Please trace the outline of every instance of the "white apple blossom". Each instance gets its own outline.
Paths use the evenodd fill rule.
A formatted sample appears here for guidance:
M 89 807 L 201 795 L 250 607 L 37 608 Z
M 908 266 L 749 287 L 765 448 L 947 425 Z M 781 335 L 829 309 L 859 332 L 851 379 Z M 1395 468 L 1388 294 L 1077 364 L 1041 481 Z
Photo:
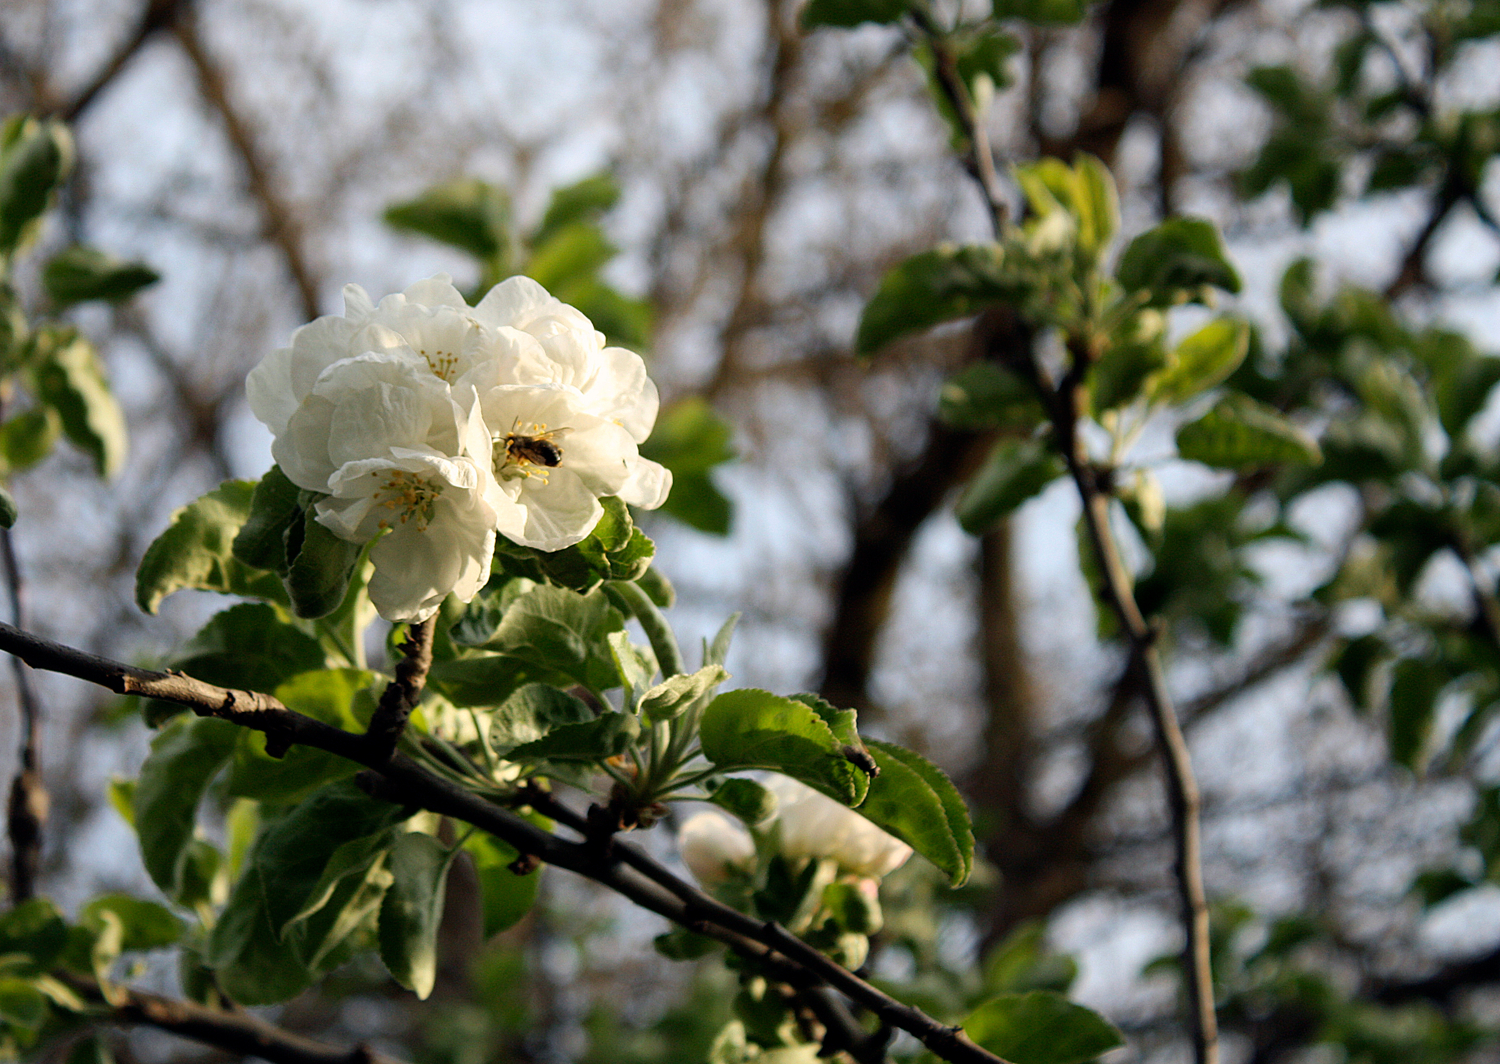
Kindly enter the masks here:
M 781 853 L 791 858 L 833 858 L 844 872 L 858 876 L 879 879 L 901 866 L 913 852 L 910 846 L 892 836 L 855 811 L 786 776 L 774 774 L 761 782 L 777 797 Z
M 678 828 L 678 845 L 683 861 L 701 884 L 711 889 L 741 874 L 747 874 L 754 868 L 756 857 L 755 845 L 750 833 L 737 822 L 717 812 L 705 810 L 690 817 Z
M 383 534 L 371 553 L 377 570 L 369 591 L 382 616 L 399 621 L 428 617 L 450 591 L 466 601 L 486 582 L 496 532 L 524 545 L 553 552 L 579 542 L 593 530 L 603 512 L 598 498 L 612 495 L 646 509 L 661 505 L 671 487 L 670 473 L 637 452 L 655 422 L 659 398 L 638 354 L 608 346 L 586 317 L 527 278 L 511 278 L 471 309 L 446 275 L 438 275 L 374 303 L 359 285 L 346 286 L 344 315 L 323 317 L 295 331 L 290 346 L 270 354 L 247 378 L 250 409 L 274 432 L 273 455 L 293 484 L 329 497 L 316 502 L 317 519 L 342 537 L 361 543 Z

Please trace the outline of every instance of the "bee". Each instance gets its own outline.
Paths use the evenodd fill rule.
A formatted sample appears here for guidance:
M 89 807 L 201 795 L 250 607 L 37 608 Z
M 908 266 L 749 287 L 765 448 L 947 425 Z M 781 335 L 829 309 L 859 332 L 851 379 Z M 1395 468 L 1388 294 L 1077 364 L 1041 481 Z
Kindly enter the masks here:
M 504 447 L 507 461 L 520 465 L 528 464 L 554 468 L 561 464 L 563 453 L 554 438 L 567 430 L 535 431 L 531 434 L 519 432 L 519 420 L 504 438 Z M 541 426 L 532 426 L 533 430 L 539 430 Z

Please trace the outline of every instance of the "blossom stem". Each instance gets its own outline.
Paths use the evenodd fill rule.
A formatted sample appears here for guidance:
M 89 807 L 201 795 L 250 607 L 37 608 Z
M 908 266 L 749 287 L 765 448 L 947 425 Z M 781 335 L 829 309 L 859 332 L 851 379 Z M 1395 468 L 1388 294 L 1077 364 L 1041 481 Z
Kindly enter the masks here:
M 639 621 L 655 654 L 664 678 L 686 673 L 687 669 L 675 636 L 664 616 L 643 589 L 633 581 L 609 581 L 604 586 L 607 594 L 614 600 L 616 605 Z

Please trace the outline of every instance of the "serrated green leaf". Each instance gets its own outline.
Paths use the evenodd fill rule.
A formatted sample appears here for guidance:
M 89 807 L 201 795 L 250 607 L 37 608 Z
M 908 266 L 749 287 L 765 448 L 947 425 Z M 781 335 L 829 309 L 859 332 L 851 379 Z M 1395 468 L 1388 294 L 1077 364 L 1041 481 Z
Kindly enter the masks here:
M 608 640 L 611 653 L 624 688 L 637 696 L 643 694 L 650 688 L 660 668 L 649 646 L 637 646 L 631 642 L 628 633 L 621 631 L 609 633 Z
M 181 894 L 189 846 L 193 842 L 197 807 L 208 785 L 231 755 L 240 729 L 224 720 L 184 717 L 167 724 L 152 742 L 150 752 L 143 764 L 132 799 L 143 864 L 156 885 L 170 899 L 177 900 Z
M 916 753 L 888 743 L 866 740 L 869 751 L 881 771 L 870 782 L 868 795 L 858 811 L 878 826 L 903 841 L 945 873 L 954 887 L 966 882 L 973 868 L 974 840 L 968 812 L 955 787 L 939 769 Z
M 293 936 L 283 939 L 279 927 L 272 925 L 261 880 L 255 871 L 259 848 L 258 843 L 248 858 L 251 868 L 238 879 L 207 937 L 204 960 L 213 969 L 217 986 L 240 1005 L 268 1005 L 287 1000 L 308 987 L 314 979 L 314 973 L 299 956 Z
M 554 729 L 564 725 L 588 723 L 594 719 L 594 715 L 580 699 L 549 685 L 529 684 L 514 692 L 490 715 L 488 736 L 490 744 L 497 755 L 504 758 L 515 748 L 541 739 Z
M 1117 279 L 1127 292 L 1148 292 L 1147 306 L 1165 306 L 1184 301 L 1201 301 L 1204 288 L 1215 287 L 1237 294 L 1241 285 L 1239 275 L 1228 259 L 1219 231 L 1213 223 L 1200 219 L 1179 217 L 1167 220 L 1133 239 L 1121 257 L 1117 270 Z
M 541 877 L 538 869 L 519 875 L 510 868 L 520 855 L 512 846 L 495 837 L 476 833 L 465 842 L 464 848 L 472 856 L 481 888 L 484 924 L 484 937 L 488 939 L 518 923 L 533 907 L 538 893 Z
M 802 9 L 799 22 L 804 30 L 811 30 L 820 26 L 847 28 L 866 22 L 889 23 L 897 21 L 910 9 L 911 0 L 810 0 Z
M 466 177 L 456 179 L 430 187 L 414 199 L 390 206 L 384 213 L 385 222 L 395 228 L 417 233 L 461 249 L 485 261 L 491 261 L 504 255 L 509 245 L 509 205 L 503 190 L 479 179 Z
M 68 438 L 91 458 L 99 475 L 109 477 L 117 473 L 123 464 L 126 451 L 126 426 L 123 414 L 107 383 L 102 365 L 92 344 L 84 338 L 75 335 L 54 345 L 47 345 L 43 354 L 31 366 L 38 400 L 54 409 Z
M 71 170 L 75 154 L 71 134 L 62 122 L 15 114 L 0 127 L 0 258 L 11 255 L 28 244 L 53 194 Z
M 419 999 L 425 1000 L 432 991 L 436 974 L 436 941 L 445 898 L 447 873 L 455 853 L 431 836 L 421 832 L 411 832 L 401 836 L 390 856 L 389 865 L 394 878 L 382 902 L 379 920 L 380 957 L 396 982 L 414 991 Z
M 309 911 L 309 904 L 335 851 L 351 841 L 377 837 L 406 818 L 410 810 L 369 797 L 350 779 L 329 784 L 302 801 L 265 831 L 256 844 L 247 877 L 257 877 L 264 895 L 267 919 L 281 938 L 288 924 Z
M 1250 328 L 1247 322 L 1225 318 L 1213 321 L 1187 337 L 1172 351 L 1168 366 L 1152 378 L 1147 387 L 1148 398 L 1156 402 L 1166 404 L 1180 403 L 1222 383 L 1239 367 L 1249 349 Z
M 618 678 L 606 638 L 610 632 L 624 630 L 623 618 L 601 591 L 583 595 L 562 589 L 542 586 L 521 595 L 511 604 L 487 648 L 547 670 L 561 673 L 597 692 L 618 686 Z
M 984 464 L 970 480 L 958 502 L 956 510 L 960 525 L 970 534 L 980 535 L 1036 495 L 1066 470 L 1062 462 L 1043 440 L 1027 440 L 1001 439 L 992 449 Z
M 1024 994 L 1002 995 L 979 1006 L 963 1022 L 964 1031 L 980 1046 L 1015 1064 L 1082 1064 L 1124 1043 L 1120 1033 L 1098 1014 L 1053 992 L 1039 990 Z
M 103 300 L 114 303 L 121 302 L 160 279 L 160 274 L 142 262 L 126 260 L 92 247 L 73 245 L 51 259 L 42 270 L 42 281 L 50 297 L 59 308 L 90 300 Z
M 694 703 L 729 678 L 728 672 L 719 665 L 708 665 L 690 674 L 682 674 L 669 677 L 646 692 L 639 704 L 638 709 L 642 716 L 651 723 L 659 723 L 674 719 Z
M 855 342 L 856 355 L 868 356 L 900 337 L 935 326 L 943 322 L 973 315 L 990 306 L 1016 303 L 1019 293 L 1018 286 L 1001 274 L 1002 252 L 998 245 L 975 245 L 960 247 L 947 245 L 913 256 L 888 272 L 863 312 Z
M 162 598 L 181 588 L 202 589 L 285 603 L 288 597 L 276 575 L 250 568 L 232 556 L 232 543 L 249 512 L 254 485 L 247 481 L 225 481 L 217 490 L 172 513 L 168 528 L 147 548 L 136 573 L 136 602 L 146 613 L 155 613 Z
M 631 714 L 607 712 L 597 718 L 583 722 L 556 725 L 543 737 L 514 747 L 505 755 L 508 760 L 517 761 L 544 760 L 593 763 L 624 754 L 640 733 L 641 726 L 638 718 Z
M 842 744 L 827 723 L 809 705 L 760 690 L 747 689 L 721 693 L 706 707 L 701 722 L 700 740 L 705 757 L 725 771 L 755 768 L 773 769 L 813 787 L 846 805 L 856 805 L 865 798 L 870 779 L 845 758 Z
M 254 486 L 248 513 L 232 543 L 233 556 L 246 565 L 285 576 L 289 567 L 287 555 L 287 534 L 293 523 L 302 517 L 301 490 L 287 478 L 276 464 Z
M 1218 402 L 1207 414 L 1177 430 L 1176 441 L 1180 456 L 1215 468 L 1242 469 L 1279 464 L 1317 465 L 1322 458 L 1317 441 L 1272 408 L 1240 394 L 1231 394 Z
M 741 616 L 738 611 L 729 616 L 716 634 L 712 641 L 705 640 L 703 649 L 704 653 L 704 664 L 724 664 L 727 659 L 734 631 Z

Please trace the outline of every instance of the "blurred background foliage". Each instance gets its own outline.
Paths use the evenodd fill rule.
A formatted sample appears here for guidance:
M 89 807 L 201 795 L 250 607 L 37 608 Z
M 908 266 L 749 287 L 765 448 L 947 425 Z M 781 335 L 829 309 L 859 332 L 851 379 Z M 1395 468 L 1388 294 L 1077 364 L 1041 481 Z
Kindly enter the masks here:
M 1131 1039 L 1119 1059 L 1177 1060 L 1176 983 L 1156 958 L 1177 948 L 1165 808 L 1132 682 L 1075 548 L 1076 500 L 1045 471 L 1011 476 L 1030 411 L 986 353 L 986 321 L 904 335 L 863 364 L 852 357 L 860 313 L 890 267 L 939 243 L 989 240 L 987 211 L 959 163 L 962 134 L 929 95 L 934 57 L 892 24 L 807 33 L 801 24 L 870 5 L 762 0 L 640 0 L 565 4 L 395 0 L 10 0 L 0 17 L 0 112 L 65 119 L 74 133 L 16 120 L 0 136 L 0 183 L 27 166 L 55 166 L 62 192 L 45 225 L 24 233 L 0 216 L 0 249 L 10 270 L 0 452 L 19 521 L 4 543 L 17 612 L 40 633 L 113 656 L 152 661 L 197 628 L 217 604 L 178 595 L 153 619 L 132 605 L 130 574 L 174 506 L 269 465 L 268 440 L 244 407 L 244 373 L 304 320 L 335 310 L 345 281 L 382 294 L 441 270 L 473 292 L 525 271 L 648 358 L 665 404 L 647 455 L 674 468 L 678 486 L 664 516 L 645 519 L 678 595 L 678 628 L 711 634 L 729 611 L 746 612 L 729 666 L 739 685 L 818 689 L 964 781 L 988 865 L 957 895 L 917 864 L 891 878 L 872 976 L 944 1018 L 999 990 L 1061 989 L 1104 1011 Z M 1218 305 L 1245 319 L 1244 358 L 1224 386 L 1285 418 L 1315 443 L 1322 463 L 1273 472 L 1252 462 L 1215 472 L 1177 458 L 1180 424 L 1136 400 L 1167 348 L 1205 323 L 1202 308 L 1179 307 L 1120 364 L 1101 362 L 1088 383 L 1100 429 L 1136 440 L 1108 463 L 1140 601 L 1156 617 L 1200 777 L 1227 1060 L 1393 1062 L 1495 1060 L 1500 1012 L 1500 607 L 1497 602 L 1500 262 L 1500 6 L 1491 1 L 1305 4 L 1274 0 L 940 3 L 1001 167 L 1090 152 L 1115 175 L 1127 239 L 1178 214 L 1216 221 L 1243 285 Z M 370 1038 L 427 1062 L 699 1060 L 727 1015 L 732 981 L 650 953 L 659 924 L 576 882 L 549 875 L 537 913 L 482 949 L 456 864 L 436 1008 L 413 1009 L 372 969 L 352 967 L 280 1012 L 283 1025 L 336 1039 Z M 32 681 L 51 811 L 40 881 L 68 909 L 103 889 L 149 889 L 105 783 L 138 767 L 149 733 L 106 702 L 46 675 Z M 187 1060 L 198 1050 L 141 1034 L 113 1043 L 122 1059 Z M 28 726 L 6 713 L 2 748 L 20 748 Z

